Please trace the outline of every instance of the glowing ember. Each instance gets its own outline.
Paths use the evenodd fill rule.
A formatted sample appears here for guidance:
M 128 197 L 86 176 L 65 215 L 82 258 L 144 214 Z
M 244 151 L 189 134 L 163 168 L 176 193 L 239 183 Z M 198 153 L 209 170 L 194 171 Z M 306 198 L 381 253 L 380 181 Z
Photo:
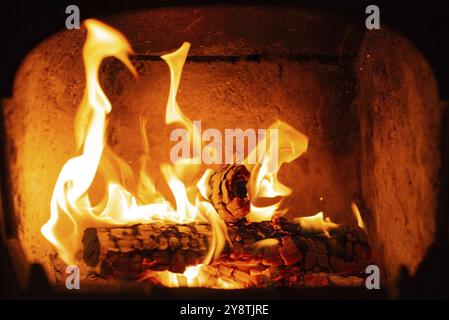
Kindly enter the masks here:
M 167 287 L 205 287 L 219 289 L 236 289 L 243 288 L 241 285 L 234 281 L 221 278 L 216 269 L 210 268 L 202 264 L 200 264 L 195 266 L 187 267 L 185 272 L 182 275 L 167 271 L 147 271 L 141 280 L 149 280 L 154 283 L 163 285 Z

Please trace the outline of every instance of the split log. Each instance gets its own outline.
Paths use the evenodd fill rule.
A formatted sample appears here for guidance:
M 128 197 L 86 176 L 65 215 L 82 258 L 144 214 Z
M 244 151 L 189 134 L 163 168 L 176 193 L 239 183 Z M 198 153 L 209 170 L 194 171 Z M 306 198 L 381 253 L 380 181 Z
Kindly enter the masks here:
M 165 270 L 182 273 L 187 266 L 194 265 L 201 263 L 208 252 L 209 240 L 212 233 L 210 225 L 206 223 L 174 224 L 156 222 L 148 224 L 140 224 L 131 226 L 119 227 L 89 228 L 85 230 L 83 238 L 83 260 L 89 268 L 100 267 L 100 275 L 121 279 L 132 279 L 140 276 L 145 269 L 149 268 L 160 271 Z
M 353 275 L 362 272 L 371 259 L 371 248 L 362 229 L 343 226 L 331 232 L 329 237 L 315 233 L 306 233 L 299 225 L 282 218 L 276 223 L 269 221 L 249 223 L 244 221 L 227 224 L 229 237 L 232 242 L 223 251 L 219 259 L 213 264 L 226 272 L 226 268 L 254 274 L 262 270 L 270 269 L 270 277 L 279 278 L 310 272 L 323 272 L 344 275 Z M 212 232 L 211 227 L 204 223 L 179 224 L 152 223 L 123 227 L 90 228 L 85 231 L 83 239 L 83 258 L 85 263 L 92 268 L 98 267 L 99 275 L 119 279 L 136 279 L 148 270 L 160 271 L 165 270 L 181 273 L 189 266 L 201 263 L 208 253 L 210 239 Z
M 246 186 L 250 176 L 250 173 L 244 165 L 239 165 L 233 164 L 231 165 L 226 165 L 219 170 L 211 174 L 209 178 L 209 182 L 208 199 L 214 207 L 219 215 L 227 222 L 235 222 L 249 214 L 250 208 L 250 202 L 247 194 L 247 190 Z

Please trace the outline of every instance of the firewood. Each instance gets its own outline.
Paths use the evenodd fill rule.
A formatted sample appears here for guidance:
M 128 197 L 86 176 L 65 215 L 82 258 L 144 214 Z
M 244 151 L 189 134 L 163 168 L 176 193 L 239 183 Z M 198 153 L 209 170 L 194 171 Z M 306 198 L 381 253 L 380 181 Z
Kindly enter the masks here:
M 227 222 L 235 222 L 240 219 L 245 217 L 250 212 L 250 202 L 247 193 L 246 185 L 250 177 L 250 173 L 244 165 L 231 164 L 223 167 L 209 176 L 209 185 L 208 196 L 209 200 L 215 208 L 218 214 Z
M 230 241 L 217 260 L 212 263 L 210 267 L 219 269 L 220 274 L 235 277 L 248 284 L 247 277 L 239 272 L 251 273 L 262 282 L 267 282 L 261 271 L 270 272 L 270 276 L 284 282 L 297 275 L 320 272 L 349 276 L 360 274 L 371 261 L 371 248 L 362 229 L 343 226 L 330 232 L 329 237 L 316 233 L 305 233 L 299 225 L 280 218 L 277 223 L 270 221 L 248 223 L 242 220 L 236 223 L 227 223 L 228 233 Z M 212 231 L 210 225 L 205 223 L 173 224 L 162 222 L 119 227 L 90 228 L 85 230 L 83 240 L 83 259 L 87 266 L 97 270 L 100 276 L 118 279 L 136 279 L 148 270 L 159 271 L 167 270 L 178 273 L 184 272 L 186 267 L 200 264 L 208 253 Z M 235 269 L 240 271 L 235 275 Z M 252 277 L 250 282 L 255 281 Z
M 205 223 L 175 224 L 157 222 L 148 224 L 140 224 L 131 226 L 119 227 L 89 228 L 85 230 L 83 238 L 83 260 L 88 267 L 100 266 L 102 275 L 120 279 L 133 278 L 140 276 L 145 269 L 150 268 L 154 270 L 169 270 L 173 272 L 183 272 L 186 266 L 195 265 L 201 263 L 207 253 L 211 234 L 211 226 Z

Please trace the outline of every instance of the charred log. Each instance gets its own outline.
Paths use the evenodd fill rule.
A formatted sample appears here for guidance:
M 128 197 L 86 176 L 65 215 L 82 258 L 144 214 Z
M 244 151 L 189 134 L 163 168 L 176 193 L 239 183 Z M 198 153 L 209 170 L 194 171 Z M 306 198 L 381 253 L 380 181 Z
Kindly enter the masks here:
M 243 278 L 261 273 L 261 279 L 267 278 L 267 272 L 271 273 L 268 278 L 291 279 L 300 274 L 322 272 L 350 276 L 362 272 L 371 259 L 371 248 L 362 229 L 345 226 L 331 232 L 329 237 L 321 234 L 304 232 L 299 225 L 280 218 L 277 224 L 270 221 L 251 223 L 243 221 L 227 224 L 229 236 L 231 242 L 223 251 L 220 258 L 210 266 L 225 275 Z M 166 270 L 182 274 L 186 267 L 201 263 L 208 253 L 211 227 L 204 223 L 178 224 L 152 223 L 123 227 L 90 228 L 85 231 L 83 239 L 83 258 L 85 263 L 92 268 L 97 267 L 101 276 L 119 279 L 131 279 L 139 277 L 147 270 L 161 271 Z
M 208 198 L 220 216 L 227 222 L 235 222 L 248 214 L 250 210 L 250 202 L 247 194 L 247 190 L 246 186 L 250 176 L 250 173 L 244 165 L 237 165 L 233 164 L 222 167 L 221 169 L 211 174 L 209 178 L 209 187 Z

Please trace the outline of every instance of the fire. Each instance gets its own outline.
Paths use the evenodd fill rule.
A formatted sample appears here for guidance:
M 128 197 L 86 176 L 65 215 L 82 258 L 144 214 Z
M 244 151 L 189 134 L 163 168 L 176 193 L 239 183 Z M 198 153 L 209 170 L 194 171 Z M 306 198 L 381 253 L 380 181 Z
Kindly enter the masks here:
M 89 31 L 83 51 L 83 58 L 85 62 L 86 87 L 82 101 L 78 111 L 75 127 L 76 144 L 80 150 L 79 155 L 69 160 L 62 169 L 56 183 L 51 201 L 51 214 L 50 219 L 42 228 L 42 233 L 57 249 L 62 259 L 69 264 L 75 262 L 73 255 L 77 250 L 77 245 L 76 241 L 79 237 L 80 231 L 80 223 L 92 220 L 91 222 L 113 220 L 113 218 L 103 213 L 99 215 L 95 214 L 95 209 L 90 203 L 87 191 L 95 176 L 105 147 L 104 140 L 104 134 L 106 127 L 106 116 L 111 110 L 111 105 L 99 83 L 98 72 L 102 60 L 110 56 L 115 57 L 124 63 L 135 76 L 136 72 L 127 55 L 132 52 L 131 47 L 123 36 L 111 28 L 97 21 L 87 20 L 84 24 Z M 116 199 L 123 199 L 119 186 L 111 183 L 108 188 L 110 193 L 118 192 Z M 120 201 L 108 202 L 109 208 L 116 204 L 120 207 Z M 125 193 L 124 198 L 128 198 Z
M 112 152 L 105 143 L 106 119 L 112 108 L 111 104 L 100 86 L 98 73 L 101 62 L 108 57 L 115 57 L 125 64 L 134 76 L 138 75 L 128 57 L 133 51 L 124 36 L 112 28 L 96 20 L 86 20 L 84 24 L 89 32 L 83 50 L 83 56 L 86 72 L 86 89 L 75 120 L 75 134 L 79 155 L 72 158 L 64 165 L 56 182 L 51 201 L 51 215 L 49 220 L 41 229 L 42 233 L 55 247 L 65 263 L 71 264 L 76 262 L 75 256 L 79 249 L 81 233 L 87 226 L 116 225 L 123 225 L 139 223 L 146 223 L 156 220 L 161 220 L 182 223 L 194 221 L 207 221 L 214 225 L 220 225 L 212 207 L 207 201 L 202 200 L 199 191 L 193 199 L 188 196 L 186 186 L 181 177 L 197 169 L 188 161 L 173 165 L 165 163 L 161 164 L 161 171 L 175 198 L 175 207 L 156 190 L 151 176 L 146 170 L 149 149 L 144 119 L 141 123 L 142 141 L 145 152 L 141 159 L 142 166 L 140 172 L 137 195 L 135 196 L 122 185 L 119 178 L 122 172 L 130 171 L 125 162 Z M 176 101 L 176 94 L 184 62 L 190 45 L 186 42 L 179 50 L 163 57 L 169 66 L 171 77 L 170 95 L 167 105 L 166 123 L 179 122 L 195 135 L 191 123 L 182 113 Z M 102 171 L 107 186 L 105 198 L 99 203 L 104 205 L 92 205 L 88 192 L 98 170 Z M 223 226 L 217 226 L 215 235 L 220 238 L 213 241 L 217 245 L 211 248 L 209 259 L 216 254 L 215 251 L 224 246 Z M 118 170 L 111 164 L 119 162 L 120 166 Z
M 352 202 L 351 204 L 351 208 L 354 215 L 356 219 L 358 227 L 362 229 L 365 229 L 365 224 L 361 216 L 361 214 L 355 202 Z
M 204 286 L 216 288 L 240 288 L 240 284 L 221 278 L 207 266 L 219 257 L 221 252 L 229 241 L 225 223 L 207 199 L 207 178 L 211 173 L 210 168 L 201 173 L 197 149 L 201 149 L 201 137 L 199 131 L 182 111 L 176 99 L 183 68 L 190 46 L 187 42 L 174 52 L 162 56 L 170 70 L 170 88 L 166 109 L 165 125 L 179 124 L 188 131 L 193 142 L 194 150 L 192 157 L 173 163 L 161 163 L 160 170 L 174 197 L 175 203 L 171 203 L 156 189 L 154 181 L 147 169 L 150 160 L 145 118 L 140 121 L 141 137 L 144 152 L 141 157 L 138 183 L 135 194 L 126 188 L 122 177 L 131 174 L 132 170 L 106 143 L 107 117 L 113 107 L 100 85 L 98 74 L 101 63 L 106 57 L 114 57 L 121 61 L 137 79 L 137 73 L 129 58 L 133 50 L 123 34 L 96 20 L 88 19 L 84 23 L 88 33 L 83 50 L 83 59 L 85 67 L 86 87 L 75 120 L 75 139 L 78 153 L 64 164 L 56 181 L 51 200 L 51 216 L 41 230 L 42 234 L 53 244 L 65 264 L 76 264 L 81 248 L 82 233 L 86 228 L 116 225 L 129 225 L 159 221 L 170 223 L 207 222 L 212 226 L 212 236 L 208 253 L 202 264 L 188 267 L 183 274 L 176 274 L 166 271 L 151 271 L 142 276 L 169 287 L 184 286 Z M 280 209 L 283 197 L 288 196 L 292 190 L 278 180 L 277 174 L 283 164 L 292 162 L 307 151 L 308 137 L 278 119 L 269 128 L 275 132 L 261 141 L 252 152 L 257 153 L 258 160 L 257 164 L 244 163 L 252 174 L 247 187 L 252 204 L 266 198 L 275 202 L 265 206 L 252 205 L 248 220 L 253 221 L 269 220 L 284 213 L 285 209 Z M 303 229 L 313 231 L 319 230 L 326 234 L 338 225 L 323 219 L 322 212 L 312 217 L 301 218 L 297 221 Z M 97 203 L 92 202 L 89 192 L 97 175 L 101 177 L 106 187 L 102 200 Z M 255 250 L 278 243 L 277 239 L 266 239 L 255 245 Z M 192 184 L 191 177 L 198 177 Z
M 315 215 L 307 217 L 295 218 L 295 222 L 299 223 L 299 224 L 304 231 L 312 233 L 322 233 L 329 238 L 329 233 L 330 231 L 338 228 L 340 226 L 337 224 L 332 222 L 329 217 L 323 219 L 323 212 L 320 212 Z
M 277 173 L 283 164 L 292 162 L 306 152 L 308 144 L 308 138 L 284 122 L 278 120 L 268 128 L 273 130 L 267 130 L 270 132 L 277 132 L 277 137 L 273 137 L 270 133 L 270 139 L 265 138 L 252 152 L 257 152 L 258 162 L 254 165 L 246 164 L 251 173 L 248 190 L 250 190 L 251 210 L 247 219 L 254 222 L 266 220 L 270 220 L 275 214 L 282 215 L 286 211 L 279 210 L 282 200 L 282 198 L 291 194 L 292 190 L 280 182 L 277 177 Z M 275 203 L 268 206 L 258 207 L 253 204 L 263 198 L 267 198 L 278 199 Z M 252 157 L 251 153 L 248 158 Z
M 219 289 L 236 289 L 243 288 L 242 286 L 234 281 L 222 278 L 215 269 L 206 267 L 206 265 L 200 264 L 199 265 L 187 267 L 183 274 L 178 274 L 167 271 L 148 271 L 141 280 L 150 280 L 154 283 L 158 283 L 167 287 L 205 287 Z

